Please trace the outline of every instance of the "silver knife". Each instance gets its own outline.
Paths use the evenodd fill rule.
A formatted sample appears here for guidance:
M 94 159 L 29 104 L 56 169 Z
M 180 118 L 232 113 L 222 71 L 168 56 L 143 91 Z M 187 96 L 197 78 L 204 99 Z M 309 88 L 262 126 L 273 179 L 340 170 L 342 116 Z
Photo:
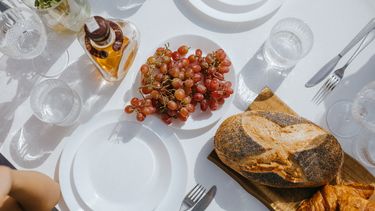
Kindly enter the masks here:
M 214 198 L 216 194 L 216 190 L 217 190 L 216 186 L 214 184 L 209 190 L 197 204 L 193 207 L 192 211 L 204 211 L 209 205 Z
M 314 86 L 319 83 L 331 73 L 337 64 L 344 55 L 349 51 L 360 41 L 371 31 L 375 29 L 375 18 L 374 18 L 370 20 L 370 21 L 354 38 L 337 56 L 332 59 L 317 72 L 305 85 L 305 87 L 309 88 Z

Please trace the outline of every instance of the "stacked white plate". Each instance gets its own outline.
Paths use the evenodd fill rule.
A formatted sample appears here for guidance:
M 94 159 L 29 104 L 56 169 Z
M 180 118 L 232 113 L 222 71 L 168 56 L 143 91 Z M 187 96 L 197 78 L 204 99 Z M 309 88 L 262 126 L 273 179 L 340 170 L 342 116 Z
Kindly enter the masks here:
M 257 21 L 267 17 L 271 15 L 275 12 L 282 6 L 283 0 L 190 0 L 189 2 L 194 8 L 210 18 L 226 23 L 247 23 Z
M 70 210 L 109 210 L 114 211 L 119 210 L 178 210 L 186 189 L 187 164 L 182 148 L 177 138 L 170 129 L 155 118 L 149 117 L 147 121 L 142 124 L 131 120 L 122 111 L 118 110 L 103 113 L 95 117 L 89 122 L 79 127 L 67 142 L 61 157 L 59 171 L 59 177 L 64 201 Z

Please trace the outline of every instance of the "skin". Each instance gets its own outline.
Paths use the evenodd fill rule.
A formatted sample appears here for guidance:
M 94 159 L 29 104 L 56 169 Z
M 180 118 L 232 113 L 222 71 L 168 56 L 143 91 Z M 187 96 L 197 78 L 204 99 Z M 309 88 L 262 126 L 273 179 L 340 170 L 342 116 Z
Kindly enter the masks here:
M 46 175 L 33 171 L 13 170 L 9 168 L 4 166 L 0 166 L 0 211 L 51 211 L 60 199 L 60 190 L 59 185 Z

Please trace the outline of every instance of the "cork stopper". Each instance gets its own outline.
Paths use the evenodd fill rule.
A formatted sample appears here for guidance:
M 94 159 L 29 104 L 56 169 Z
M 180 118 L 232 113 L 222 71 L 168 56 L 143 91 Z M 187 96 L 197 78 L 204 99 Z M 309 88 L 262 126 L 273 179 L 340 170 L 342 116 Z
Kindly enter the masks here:
M 110 32 L 110 27 L 108 22 L 102 17 L 98 16 L 95 16 L 88 19 L 85 24 L 84 29 L 88 37 L 95 42 L 100 42 L 104 41 L 109 38 Z

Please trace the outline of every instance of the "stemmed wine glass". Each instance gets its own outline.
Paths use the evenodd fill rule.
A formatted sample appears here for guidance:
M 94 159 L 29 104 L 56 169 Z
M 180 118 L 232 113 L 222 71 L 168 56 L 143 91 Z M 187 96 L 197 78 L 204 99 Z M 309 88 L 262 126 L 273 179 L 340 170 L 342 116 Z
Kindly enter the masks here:
M 353 103 L 349 101 L 340 101 L 336 103 L 328 110 L 327 117 L 327 124 L 329 129 L 337 136 L 346 138 L 353 137 L 361 132 L 361 138 L 353 142 L 354 146 L 353 149 L 355 154 L 362 162 L 371 167 L 375 167 L 375 141 L 374 137 L 375 129 L 375 80 L 365 86 L 357 95 Z

